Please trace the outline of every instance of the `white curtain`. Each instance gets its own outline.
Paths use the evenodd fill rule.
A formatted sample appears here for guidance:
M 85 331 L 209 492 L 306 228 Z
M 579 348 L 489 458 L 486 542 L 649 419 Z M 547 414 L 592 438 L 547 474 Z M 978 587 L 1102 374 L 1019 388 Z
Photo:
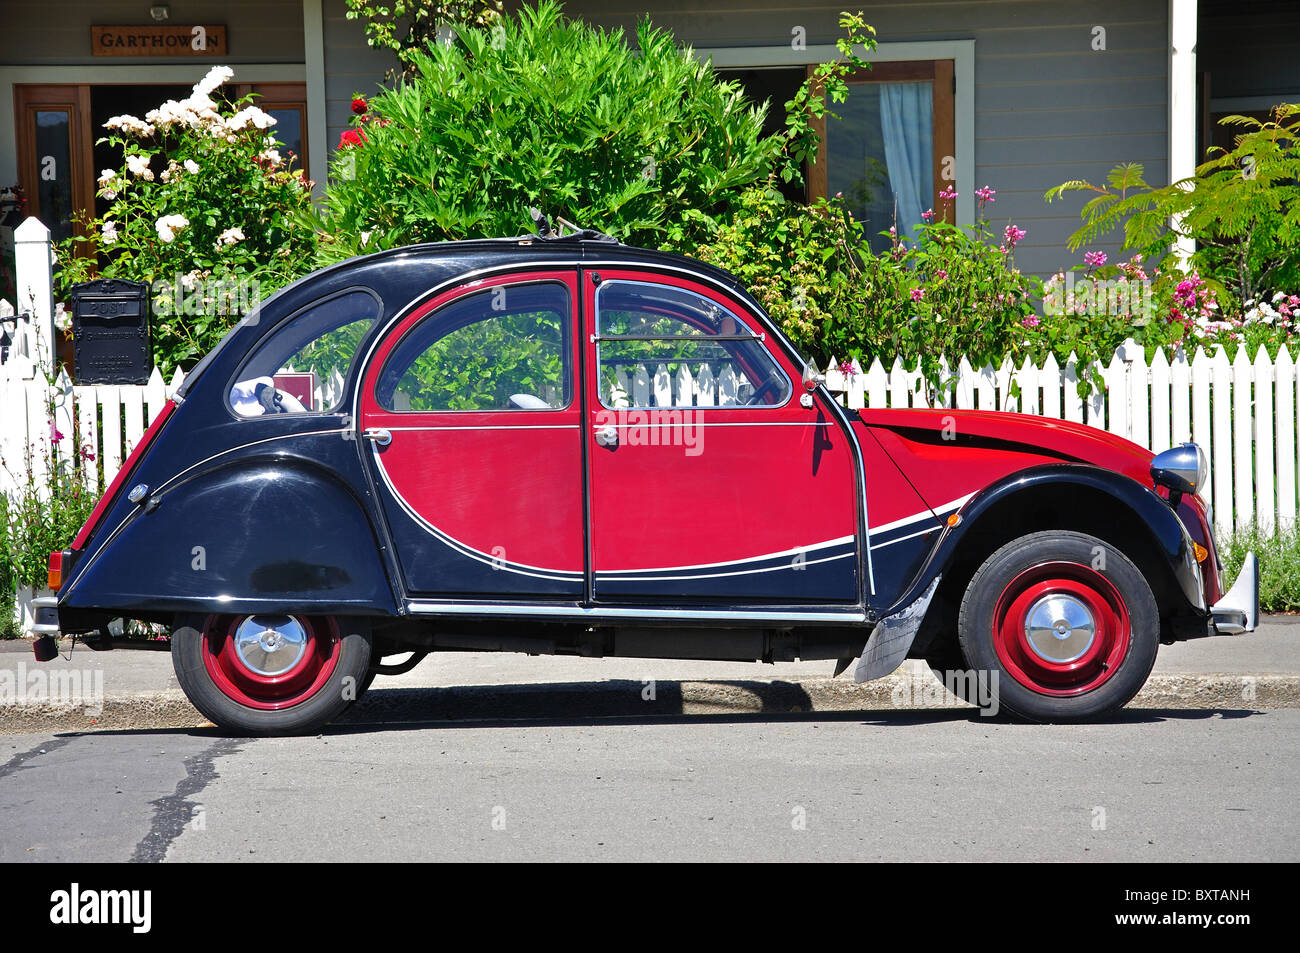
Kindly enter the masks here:
M 881 122 L 886 165 L 897 208 L 899 235 L 910 235 L 912 227 L 921 222 L 921 213 L 932 206 L 933 199 L 932 84 L 927 82 L 911 83 L 881 83 L 880 88 Z

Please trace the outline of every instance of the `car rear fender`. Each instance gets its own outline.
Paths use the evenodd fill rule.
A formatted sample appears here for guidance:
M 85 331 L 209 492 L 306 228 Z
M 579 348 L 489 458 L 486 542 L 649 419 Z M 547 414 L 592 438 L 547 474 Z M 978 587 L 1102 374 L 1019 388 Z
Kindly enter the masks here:
M 380 541 L 363 503 L 348 484 L 331 471 L 303 457 L 281 453 L 230 459 L 193 471 L 149 497 L 101 546 L 86 554 L 73 581 L 60 594 L 60 619 L 102 611 L 140 619 L 176 612 L 309 611 L 324 614 L 397 614 L 397 601 L 385 566 Z

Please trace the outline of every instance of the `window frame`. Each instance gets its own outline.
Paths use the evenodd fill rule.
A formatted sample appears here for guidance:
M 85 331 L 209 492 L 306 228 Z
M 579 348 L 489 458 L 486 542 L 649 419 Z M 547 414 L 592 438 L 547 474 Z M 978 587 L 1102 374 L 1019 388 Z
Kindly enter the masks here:
M 456 295 L 422 316 L 393 342 L 378 365 L 370 397 L 381 413 L 409 415 L 450 414 L 483 414 L 524 413 L 532 415 L 572 410 L 578 397 L 579 377 L 574 357 L 575 323 L 575 301 L 572 288 L 566 282 L 554 277 L 505 283 L 499 286 L 507 289 L 552 284 L 561 288 L 567 300 L 567 313 L 561 314 L 562 346 L 561 357 L 566 362 L 564 385 L 567 389 L 567 400 L 560 406 L 543 408 L 473 408 L 399 409 L 386 406 L 380 399 L 379 386 L 383 380 L 389 363 L 408 338 L 428 322 L 434 320 L 447 309 L 463 303 L 480 295 L 493 293 L 497 286 L 491 285 Z M 461 325 L 454 330 L 460 330 L 484 320 Z
M 889 63 L 923 60 L 951 60 L 953 64 L 953 110 L 955 179 L 948 183 L 959 191 L 954 204 L 957 224 L 972 225 L 975 221 L 976 201 L 973 193 L 976 186 L 975 145 L 975 39 L 944 39 L 917 41 L 883 42 L 873 51 L 857 50 L 879 70 Z M 698 60 L 720 70 L 743 70 L 773 68 L 807 67 L 840 59 L 842 55 L 834 44 L 810 44 L 798 51 L 787 44 L 757 47 L 695 47 L 693 53 Z
M 739 409 L 773 411 L 788 407 L 796 391 L 793 381 L 779 360 L 771 354 L 767 343 L 768 337 L 766 330 L 754 331 L 751 326 L 753 322 L 744 318 L 732 304 L 723 304 L 694 287 L 683 287 L 654 280 L 649 276 L 643 279 L 616 278 L 603 281 L 595 290 L 593 297 L 593 331 L 592 335 L 595 384 L 595 395 L 602 409 L 619 412 L 687 410 L 697 411 L 730 411 Z M 601 359 L 601 341 L 627 342 L 638 341 L 664 341 L 681 340 L 753 342 L 784 383 L 785 388 L 780 402 L 759 404 L 676 405 L 668 406 L 628 404 L 624 407 L 614 407 L 607 403 L 601 391 L 601 377 L 604 366 Z M 601 294 L 609 287 L 616 284 L 645 285 L 693 295 L 726 311 L 748 334 L 710 335 L 706 334 L 678 336 L 668 335 L 602 335 Z

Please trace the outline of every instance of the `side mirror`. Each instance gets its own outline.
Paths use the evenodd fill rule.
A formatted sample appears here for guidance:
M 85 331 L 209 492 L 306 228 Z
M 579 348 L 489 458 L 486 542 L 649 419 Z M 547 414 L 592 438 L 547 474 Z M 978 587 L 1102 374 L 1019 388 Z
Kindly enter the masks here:
M 817 369 L 816 365 L 810 361 L 805 364 L 803 372 L 802 381 L 804 389 L 809 392 L 816 390 L 817 387 L 825 383 L 826 377 Z

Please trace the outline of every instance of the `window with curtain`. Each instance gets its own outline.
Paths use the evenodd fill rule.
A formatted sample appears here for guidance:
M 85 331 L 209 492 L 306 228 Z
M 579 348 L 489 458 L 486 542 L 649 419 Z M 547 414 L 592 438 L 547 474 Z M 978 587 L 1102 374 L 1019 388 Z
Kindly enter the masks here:
M 822 129 L 823 148 L 809 174 L 810 196 L 841 194 L 856 218 L 863 222 L 874 249 L 889 247 L 889 237 L 880 234 L 896 224 L 900 235 L 912 236 L 923 212 L 933 208 L 942 213 L 938 192 L 951 183 L 943 177 L 951 172 L 954 147 L 952 60 L 876 64 L 873 69 L 850 79 L 847 101 L 830 106 L 838 118 L 827 118 Z

